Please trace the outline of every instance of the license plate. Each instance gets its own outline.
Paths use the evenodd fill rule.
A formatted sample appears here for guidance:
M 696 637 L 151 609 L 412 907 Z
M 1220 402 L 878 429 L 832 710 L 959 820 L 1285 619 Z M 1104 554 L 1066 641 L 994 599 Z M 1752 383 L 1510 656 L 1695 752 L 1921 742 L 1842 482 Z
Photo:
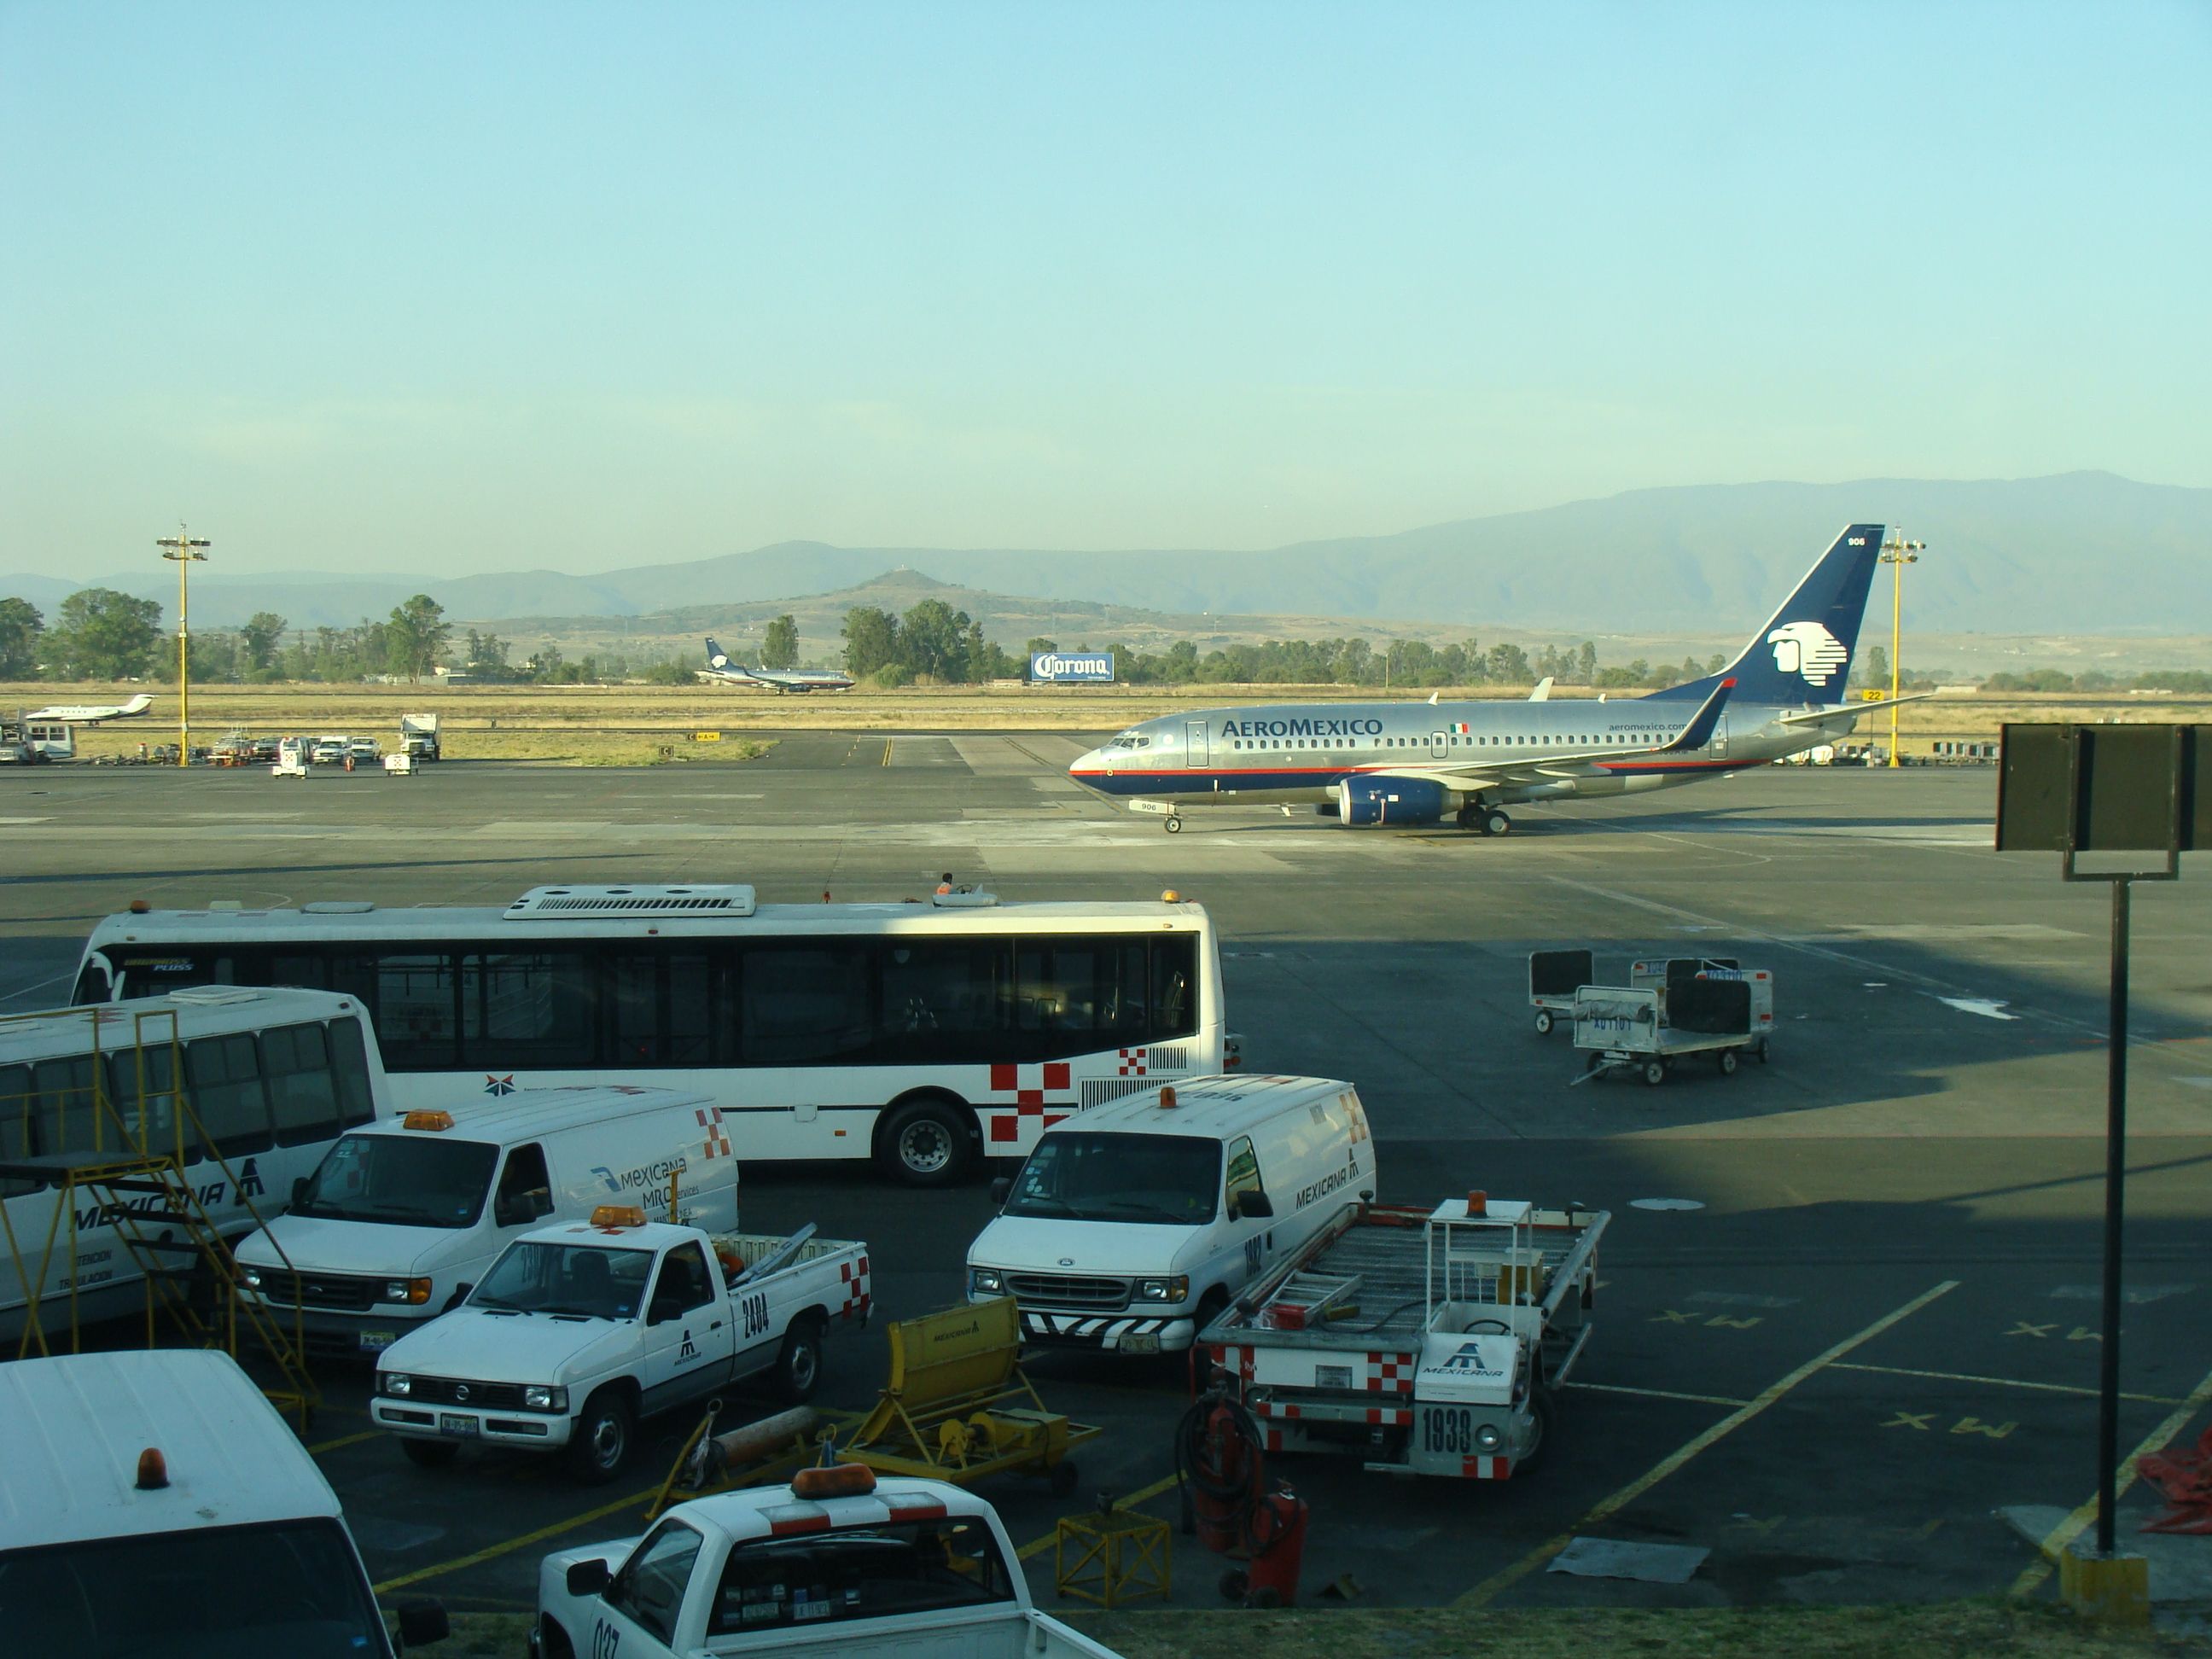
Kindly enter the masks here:
M 392 1331 L 378 1331 L 364 1330 L 359 1334 L 359 1349 L 363 1352 L 380 1352 L 390 1346 L 396 1340 L 396 1333 Z
M 457 1437 L 475 1437 L 480 1433 L 477 1420 L 471 1416 L 453 1413 L 440 1413 L 439 1428 L 441 1434 Z
M 1125 1334 L 1119 1339 L 1117 1348 L 1119 1352 L 1128 1353 L 1156 1354 L 1160 1352 L 1160 1339 L 1157 1334 L 1143 1333 Z

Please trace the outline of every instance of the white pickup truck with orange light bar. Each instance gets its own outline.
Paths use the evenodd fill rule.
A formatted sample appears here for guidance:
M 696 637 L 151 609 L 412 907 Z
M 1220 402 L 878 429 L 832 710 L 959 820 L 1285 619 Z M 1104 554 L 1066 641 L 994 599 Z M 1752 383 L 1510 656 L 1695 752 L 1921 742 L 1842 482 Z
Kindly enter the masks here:
M 923 1659 L 1118 1659 L 1112 1650 L 1035 1608 L 1005 1525 L 988 1503 L 956 1486 L 927 1480 L 878 1476 L 863 1465 L 802 1469 L 788 1485 L 734 1491 L 675 1506 L 645 1535 L 548 1555 L 540 1565 L 538 1614 L 529 1639 L 532 1659 L 680 1659 L 755 1654 L 881 1655 Z
M 1555 1424 L 1555 1392 L 1566 1380 L 1590 1335 L 1598 1243 L 1610 1218 L 1605 1211 L 1549 1210 L 1473 1193 L 1430 1209 L 1354 1204 L 1236 1302 L 1200 1334 L 1200 1346 L 1260 1425 L 1267 1453 L 1310 1451 L 1359 1454 L 1369 1470 L 1500 1480 L 1533 1469 Z
M 338 1139 L 313 1173 L 293 1185 L 290 1210 L 243 1241 L 235 1252 L 246 1287 L 287 1312 L 295 1304 L 306 1346 L 339 1355 L 377 1353 L 458 1304 L 504 1249 L 526 1230 L 559 1221 L 585 1221 L 597 1206 L 617 1201 L 665 1218 L 674 1190 L 681 1222 L 718 1234 L 738 1226 L 738 1165 L 720 1110 L 706 1095 L 665 1089 L 602 1085 L 516 1092 L 463 1113 L 418 1109 L 362 1126 Z
M 787 1238 L 723 1233 L 647 1219 L 640 1208 L 607 1206 L 583 1222 L 536 1229 L 511 1243 L 460 1306 L 399 1340 L 380 1355 L 369 1413 L 374 1425 L 401 1437 L 403 1449 L 419 1466 L 446 1464 L 466 1442 L 566 1454 L 574 1473 L 593 1483 L 612 1479 L 627 1458 L 639 1419 L 698 1401 L 744 1378 L 758 1377 L 776 1395 L 795 1404 L 814 1392 L 828 1331 L 864 1323 L 871 1309 L 867 1246 L 814 1238 L 811 1224 Z

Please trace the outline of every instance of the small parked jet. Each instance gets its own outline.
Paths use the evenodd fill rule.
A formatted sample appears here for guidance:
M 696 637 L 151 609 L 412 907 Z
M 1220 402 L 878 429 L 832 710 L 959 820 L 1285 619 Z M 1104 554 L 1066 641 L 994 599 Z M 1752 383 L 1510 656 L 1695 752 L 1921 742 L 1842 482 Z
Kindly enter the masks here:
M 121 705 L 54 705 L 22 715 L 24 720 L 72 724 L 96 725 L 107 720 L 141 716 L 149 712 L 153 699 L 149 695 L 139 694 Z
M 1928 693 L 1875 702 L 1841 702 L 1885 526 L 1850 525 L 1768 622 L 1721 672 L 1632 700 L 1550 699 L 1544 686 L 1528 702 L 1333 702 L 1232 708 L 1168 716 L 1131 727 L 1073 762 L 1068 772 L 1078 782 L 1164 818 L 1166 830 L 1179 831 L 1183 806 L 1308 802 L 1347 827 L 1433 824 L 1451 815 L 1461 828 L 1502 836 L 1512 827 L 1504 806 L 1522 801 L 1637 793 L 1745 769 L 1838 739 L 1860 716 Z
M 818 690 L 840 690 L 852 688 L 854 683 L 849 676 L 833 671 L 753 669 L 735 662 L 709 636 L 705 639 L 708 668 L 696 671 L 702 679 L 725 683 L 771 687 L 779 692 L 803 693 Z

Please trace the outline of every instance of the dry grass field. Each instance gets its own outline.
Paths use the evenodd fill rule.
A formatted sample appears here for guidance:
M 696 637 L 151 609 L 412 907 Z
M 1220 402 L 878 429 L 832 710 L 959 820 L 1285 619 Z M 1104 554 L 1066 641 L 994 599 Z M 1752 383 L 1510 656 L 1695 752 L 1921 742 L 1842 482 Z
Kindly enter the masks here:
M 212 685 L 191 690 L 193 741 L 212 744 L 234 730 L 258 735 L 349 733 L 395 744 L 402 713 L 438 712 L 452 757 L 523 760 L 553 764 L 738 763 L 766 751 L 746 733 L 814 729 L 923 732 L 973 730 L 1100 732 L 1192 708 L 1284 701 L 1335 702 L 1374 696 L 1370 690 L 1278 685 L 1034 689 L 1026 687 L 925 688 L 790 696 L 723 687 L 302 684 L 269 686 Z M 1990 739 L 2005 720 L 2204 721 L 2212 719 L 2212 699 L 2179 696 L 1950 694 L 1903 708 L 1899 720 L 1900 751 L 1910 758 L 1938 740 Z M 78 732 L 83 755 L 134 754 L 138 744 L 175 740 L 174 688 L 156 690 L 155 709 L 148 718 Z M 0 710 L 37 707 L 51 702 L 119 702 L 128 691 L 114 685 L 0 684 Z M 1526 688 L 1484 688 L 1443 694 L 1511 702 Z M 1887 741 L 1888 715 L 1877 712 L 1861 726 L 1861 738 Z M 721 732 L 720 742 L 696 742 L 695 732 Z M 1563 702 L 1582 694 L 1565 688 L 1554 694 Z

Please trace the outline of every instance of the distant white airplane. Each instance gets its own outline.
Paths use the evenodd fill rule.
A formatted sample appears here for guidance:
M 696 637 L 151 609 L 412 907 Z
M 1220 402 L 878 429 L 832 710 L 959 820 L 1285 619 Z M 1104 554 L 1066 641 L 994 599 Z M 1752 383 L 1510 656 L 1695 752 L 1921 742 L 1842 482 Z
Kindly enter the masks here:
M 52 705 L 21 716 L 25 720 L 93 725 L 110 720 L 144 715 L 150 710 L 153 700 L 150 695 L 140 694 L 121 705 Z
M 854 683 L 849 676 L 832 671 L 753 669 L 734 662 L 709 635 L 705 641 L 708 668 L 694 671 L 708 681 L 770 687 L 779 692 L 805 693 L 817 690 L 840 690 L 852 688 Z

